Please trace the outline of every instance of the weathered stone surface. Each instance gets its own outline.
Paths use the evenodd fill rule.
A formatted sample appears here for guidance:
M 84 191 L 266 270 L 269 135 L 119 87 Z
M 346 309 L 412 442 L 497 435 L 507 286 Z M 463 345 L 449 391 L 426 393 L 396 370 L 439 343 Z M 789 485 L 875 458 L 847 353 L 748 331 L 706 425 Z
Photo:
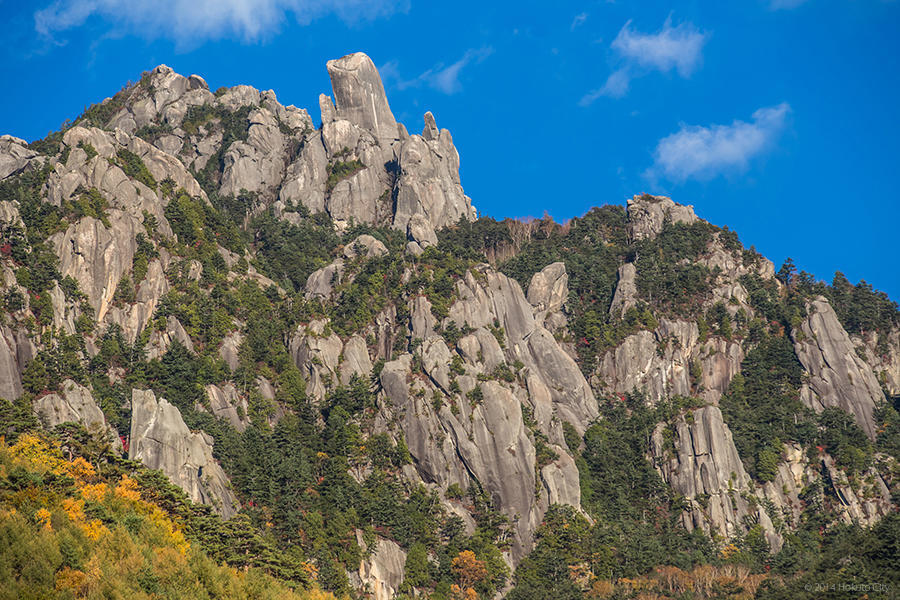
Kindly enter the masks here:
M 726 390 L 732 378 L 739 370 L 744 355 L 740 343 L 712 336 L 705 342 L 700 342 L 698 326 L 691 321 L 661 319 L 655 331 L 640 331 L 627 337 L 619 346 L 605 354 L 598 365 L 595 378 L 598 385 L 619 394 L 635 391 L 644 392 L 648 401 L 653 404 L 667 397 L 698 395 L 702 386 L 704 400 L 715 403 Z M 691 366 L 696 362 L 701 368 L 701 378 L 695 382 L 691 377 Z
M 581 430 L 598 415 L 596 401 L 587 382 L 574 360 L 565 353 L 550 333 L 535 322 L 533 310 L 516 282 L 486 266 L 478 267 L 480 275 L 477 280 L 471 270 L 458 282 L 459 300 L 451 306 L 448 317 L 460 326 L 467 325 L 474 329 L 481 328 L 490 329 L 496 320 L 503 330 L 510 353 L 507 362 L 511 364 L 519 360 L 532 372 L 543 379 L 550 393 L 555 411 L 560 420 L 572 423 L 576 430 Z
M 310 299 L 328 299 L 331 295 L 334 288 L 341 283 L 344 269 L 344 265 L 343 260 L 338 259 L 328 265 L 311 273 L 306 282 L 304 289 L 306 297 Z
M 752 491 L 752 485 L 734 445 L 730 431 L 723 421 L 718 407 L 708 406 L 693 411 L 690 421 L 681 415 L 675 426 L 674 450 L 666 447 L 661 425 L 654 432 L 651 443 L 651 454 L 661 475 L 674 491 L 684 496 L 691 506 L 683 514 L 682 522 L 689 531 L 698 526 L 707 531 L 715 530 L 727 539 L 745 531 L 744 517 L 751 515 L 762 525 L 771 546 L 776 550 L 780 547 L 781 541 L 765 511 L 760 507 L 753 508 L 744 496 Z
M 320 319 L 310 322 L 308 326 L 299 325 L 290 342 L 290 352 L 296 366 L 307 376 L 307 394 L 311 397 L 319 400 L 324 399 L 327 390 L 337 383 L 337 376 L 341 353 L 343 346 L 341 339 L 332 332 L 325 336 L 325 330 L 329 325 L 327 320 Z
M 865 354 L 865 361 L 874 371 L 879 382 L 888 394 L 892 396 L 900 395 L 900 328 L 896 328 L 888 332 L 876 333 L 869 333 L 862 337 L 855 336 L 851 338 L 855 348 L 861 348 Z
M 10 328 L 4 325 L 0 325 L 0 397 L 9 400 L 14 400 L 20 397 L 23 392 L 21 377 L 26 367 L 36 354 L 36 349 L 24 330 Z
M 33 402 L 33 409 L 45 427 L 52 428 L 63 423 L 70 422 L 82 424 L 90 431 L 104 434 L 109 440 L 113 448 L 121 451 L 121 441 L 118 434 L 113 427 L 108 424 L 102 411 L 95 401 L 89 389 L 67 378 L 61 385 L 61 392 L 49 394 L 36 398 Z
M 372 363 L 368 353 L 366 342 L 363 337 L 357 335 L 350 338 L 343 347 L 340 369 L 342 383 L 347 384 L 354 375 L 367 379 L 372 369 Z
M 410 300 L 411 328 L 411 339 L 417 339 L 424 340 L 433 336 L 436 323 L 436 319 L 431 310 L 431 304 L 427 297 L 423 295 L 419 295 Z
M 161 299 L 170 290 L 161 259 L 155 259 L 150 262 L 145 278 L 138 284 L 134 302 L 120 307 L 116 306 L 110 306 L 105 322 L 118 324 L 122 329 L 126 339 L 132 342 L 142 333 L 153 317 Z M 163 335 L 173 335 L 192 351 L 193 347 L 190 339 L 176 318 L 174 323 L 168 322 L 166 332 L 157 332 Z M 160 341 L 166 345 L 169 340 L 160 340 L 152 337 L 151 341 Z
M 240 365 L 239 353 L 240 347 L 243 340 L 243 334 L 238 330 L 229 333 L 223 340 L 222 344 L 219 349 L 219 353 L 221 357 L 232 371 L 236 370 Z
M 410 241 L 414 241 L 423 249 L 427 247 L 437 245 L 437 237 L 433 227 L 426 217 L 420 213 L 416 213 L 410 217 L 407 226 L 407 237 Z
M 204 79 L 196 74 L 186 78 L 165 65 L 159 65 L 150 72 L 146 85 L 139 85 L 132 89 L 129 101 L 121 111 L 112 117 L 108 125 L 110 129 L 118 128 L 132 134 L 137 128 L 157 122 L 165 123 L 171 126 L 177 126 L 181 124 L 189 106 L 204 104 L 215 100 Z
M 438 138 L 429 141 L 415 134 L 404 140 L 399 150 L 399 162 L 400 174 L 397 184 L 396 210 L 393 219 L 393 225 L 396 229 L 407 230 L 413 215 L 422 214 L 434 230 L 457 223 L 462 218 L 473 221 L 476 212 L 469 198 L 464 194 L 459 177 L 459 156 L 448 130 L 442 130 Z
M 358 52 L 335 60 L 328 61 L 327 67 L 335 97 L 335 116 L 349 121 L 362 129 L 373 132 L 378 138 L 390 141 L 399 138 L 398 127 L 388 103 L 381 79 L 371 59 L 363 53 Z
M 873 413 L 876 403 L 884 400 L 884 395 L 872 370 L 856 353 L 849 336 L 840 323 L 832 307 L 824 297 L 818 297 L 807 305 L 808 315 L 798 330 L 792 332 L 795 350 L 800 361 L 809 375 L 809 381 L 801 390 L 801 399 L 817 412 L 829 407 L 838 407 L 853 415 L 860 426 L 871 439 L 876 435 Z
M 698 220 L 691 206 L 686 206 L 677 204 L 667 197 L 659 196 L 653 196 L 645 194 L 629 199 L 627 205 L 627 230 L 629 237 L 633 240 L 639 240 L 653 238 L 661 232 L 666 222 L 691 224 Z
M 610 306 L 609 313 L 612 316 L 620 316 L 625 314 L 627 310 L 636 304 L 638 296 L 636 281 L 636 269 L 633 263 L 626 263 L 618 268 L 617 275 L 617 283 L 613 298 Z
M 246 399 L 239 394 L 233 384 L 229 382 L 221 386 L 210 384 L 205 387 L 211 411 L 213 415 L 227 422 L 238 431 L 243 432 L 249 424 L 248 405 Z
M 166 320 L 166 328 L 162 331 L 155 330 L 151 334 L 146 347 L 146 357 L 150 360 L 157 358 L 161 358 L 169 349 L 174 341 L 181 343 L 188 351 L 193 353 L 194 349 L 192 341 L 184 328 L 177 318 L 170 315 Z
M 412 299 L 410 309 L 411 338 L 424 340 L 417 350 L 426 379 L 410 374 L 413 357 L 408 354 L 386 364 L 381 376 L 384 399 L 383 420 L 388 423 L 399 419 L 399 428 L 415 461 L 415 476 L 443 491 L 453 482 L 466 489 L 476 481 L 492 496 L 500 510 L 516 519 L 513 528 L 513 546 L 508 559 L 515 564 L 530 548 L 535 530 L 551 501 L 581 506 L 577 467 L 564 446 L 561 423 L 568 420 L 580 431 L 597 416 L 597 405 L 577 365 L 560 347 L 549 332 L 535 322 L 534 309 L 516 282 L 484 265 L 458 282 L 458 298 L 443 325 L 452 320 L 461 328 L 470 327 L 471 332 L 460 338 L 453 350 L 436 334 L 437 324 L 424 295 Z M 536 479 L 533 435 L 524 425 L 521 414 L 523 402 L 533 411 L 538 427 L 561 458 L 541 469 Z M 520 372 L 524 381 L 499 382 L 492 375 L 497 367 L 518 362 L 523 365 Z M 457 351 L 462 359 L 462 375 L 449 369 Z M 548 289 L 555 290 L 555 305 L 563 294 L 560 286 L 551 284 Z M 468 399 L 477 386 L 481 390 L 481 401 Z M 451 392 L 453 382 L 460 387 L 460 394 Z M 452 503 L 446 502 L 447 510 L 454 510 Z
M 535 495 L 534 447 L 523 424 L 520 401 L 508 389 L 493 381 L 481 383 L 483 400 L 474 405 L 462 398 L 456 401 L 459 411 L 456 416 L 444 405 L 437 414 L 427 393 L 417 395 L 406 382 L 411 358 L 407 355 L 386 364 L 381 376 L 382 387 L 398 418 L 411 454 L 415 458 L 416 470 L 425 482 L 437 484 L 442 490 L 454 482 L 467 489 L 475 478 L 493 498 L 502 512 L 520 517 L 514 527 L 513 556 L 519 560 L 531 545 L 533 532 L 544 512 L 538 507 Z M 470 391 L 475 387 L 473 379 L 460 377 L 462 389 Z
M 837 500 L 832 505 L 845 523 L 856 523 L 869 526 L 891 511 L 890 492 L 880 474 L 874 469 L 870 469 L 858 482 L 857 493 L 852 488 L 845 473 L 835 465 L 833 458 L 821 451 L 815 460 L 810 460 L 803 448 L 796 444 L 786 444 L 782 455 L 783 461 L 779 464 L 775 479 L 765 484 L 760 491 L 784 516 L 789 527 L 799 526 L 804 503 L 800 497 L 801 492 L 813 484 L 820 483 L 818 502 L 825 502 L 825 494 Z
M 2 135 L 0 138 L 0 179 L 3 179 L 20 171 L 33 159 L 38 156 L 38 153 L 27 148 L 27 141 L 8 135 Z
M 351 575 L 351 580 L 359 591 L 370 595 L 373 600 L 392 600 L 398 592 L 403 581 L 406 558 L 406 553 L 392 540 L 378 538 L 375 543 L 375 547 L 371 557 L 362 561 L 357 572 Z M 363 539 L 362 531 L 357 530 L 356 535 L 358 543 L 365 553 L 367 547 Z
M 50 241 L 60 259 L 60 272 L 65 276 L 72 276 L 86 295 L 95 312 L 98 322 L 102 322 L 110 306 L 118 284 L 123 275 L 130 272 L 134 253 L 136 248 L 135 235 L 144 229 L 133 218 L 120 211 L 110 211 L 111 228 L 106 228 L 100 220 L 90 217 L 83 218 L 75 224 L 69 226 L 66 231 L 51 236 Z
M 369 258 L 376 258 L 389 254 L 386 246 L 380 241 L 372 236 L 364 233 L 356 238 L 344 247 L 343 253 L 346 259 L 352 259 L 361 256 Z
M 243 190 L 270 196 L 284 178 L 286 165 L 286 141 L 272 112 L 265 108 L 252 110 L 249 116 L 250 125 L 247 142 L 237 141 L 231 144 L 224 158 L 224 168 L 221 186 L 219 192 L 222 196 L 238 196 Z
M 534 308 L 535 319 L 537 324 L 545 326 L 549 331 L 555 331 L 565 326 L 567 321 L 563 311 L 564 306 L 568 299 L 568 276 L 563 262 L 556 262 L 544 268 L 533 275 L 528 288 L 527 298 Z
M 204 432 L 192 433 L 186 426 L 178 409 L 163 398 L 157 399 L 152 391 L 134 389 L 132 393 L 132 420 L 129 453 L 129 458 L 140 461 L 149 468 L 161 470 L 174 483 L 183 489 L 193 501 L 210 505 L 227 519 L 236 513 L 237 502 L 226 475 L 212 455 L 212 439 Z
M 328 177 L 327 166 L 328 160 L 321 136 L 317 134 L 306 137 L 299 155 L 287 168 L 283 184 L 278 198 L 284 203 L 291 203 L 296 206 L 304 206 L 313 214 L 325 211 L 326 181 Z

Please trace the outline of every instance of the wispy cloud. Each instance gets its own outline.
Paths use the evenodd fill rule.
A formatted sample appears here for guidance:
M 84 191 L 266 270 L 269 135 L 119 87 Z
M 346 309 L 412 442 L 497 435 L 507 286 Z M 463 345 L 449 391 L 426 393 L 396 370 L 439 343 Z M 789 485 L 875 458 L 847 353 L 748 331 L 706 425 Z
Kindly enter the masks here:
M 787 102 L 771 107 L 761 108 L 753 113 L 751 122 L 736 120 L 731 125 L 691 126 L 682 124 L 679 131 L 660 140 L 654 152 L 654 163 L 644 174 L 651 178 L 664 177 L 677 183 L 689 179 L 707 180 L 721 174 L 746 170 L 750 161 L 772 146 L 782 132 L 791 109 Z
M 469 49 L 460 59 L 449 65 L 440 63 L 411 79 L 405 79 L 401 76 L 398 61 L 391 61 L 380 67 L 379 71 L 384 81 L 390 81 L 395 88 L 401 90 L 417 87 L 426 86 L 446 94 L 453 94 L 462 90 L 462 84 L 460 80 L 460 73 L 468 64 L 481 62 L 491 55 L 494 51 L 492 47 L 483 47 L 476 49 Z
M 636 64 L 666 72 L 676 69 L 682 77 L 689 77 L 701 61 L 702 48 L 708 36 L 701 32 L 692 23 L 683 23 L 673 27 L 669 17 L 660 31 L 654 34 L 644 34 L 632 30 L 628 21 L 610 46 L 626 59 Z
M 691 22 L 674 25 L 669 17 L 659 32 L 647 34 L 635 31 L 631 28 L 631 20 L 626 23 L 611 44 L 611 48 L 617 55 L 622 66 L 611 74 L 603 86 L 588 93 L 581 99 L 580 104 L 586 106 L 603 96 L 621 98 L 627 93 L 632 79 L 651 71 L 669 72 L 674 70 L 683 78 L 689 78 L 702 62 L 702 49 L 708 38 L 708 34 L 699 30 Z
M 570 30 L 573 31 L 581 25 L 586 21 L 588 16 L 587 13 L 581 13 L 576 15 L 571 23 Z
M 356 22 L 374 18 L 407 8 L 410 0 L 57 0 L 34 14 L 35 29 L 43 38 L 62 43 L 58 38 L 64 32 L 83 25 L 94 16 L 103 19 L 114 33 L 131 33 L 151 39 L 162 38 L 170 39 L 181 45 L 191 46 L 206 40 L 232 37 L 248 42 L 260 40 L 275 32 L 290 15 L 303 24 L 327 14 L 334 14 L 346 22 Z
M 627 93 L 630 86 L 631 75 L 628 67 L 624 67 L 613 72 L 607 79 L 603 86 L 584 95 L 578 103 L 582 106 L 587 106 L 603 96 L 618 98 L 624 97 Z

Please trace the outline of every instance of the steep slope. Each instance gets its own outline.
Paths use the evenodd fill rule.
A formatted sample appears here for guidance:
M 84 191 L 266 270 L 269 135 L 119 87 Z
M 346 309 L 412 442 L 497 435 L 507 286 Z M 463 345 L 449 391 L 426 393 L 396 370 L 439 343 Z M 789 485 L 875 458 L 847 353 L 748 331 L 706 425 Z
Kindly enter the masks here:
M 685 206 L 663 197 L 636 195 L 624 207 L 604 206 L 568 223 L 479 220 L 459 181 L 459 157 L 450 135 L 426 112 L 423 133 L 410 135 L 393 115 L 371 59 L 359 52 L 328 63 L 334 98 L 320 97 L 321 127 L 303 109 L 279 104 L 274 93 L 241 86 L 211 91 L 200 76 L 184 77 L 161 65 L 46 139 L 30 144 L 9 136 L 0 137 L 0 297 L 0 393 L 5 429 L 16 433 L 36 413 L 45 428 L 65 432 L 76 422 L 113 450 L 163 473 L 191 498 L 313 566 L 320 584 L 338 593 L 469 595 L 528 597 L 529 582 L 560 578 L 579 595 L 608 580 L 644 576 L 656 566 L 737 563 L 746 569 L 792 568 L 817 551 L 807 543 L 810 528 L 875 524 L 896 509 L 900 420 L 893 405 L 900 380 L 900 318 L 896 304 L 869 288 L 836 278 L 830 286 L 773 264 Z M 581 549 L 567 565 L 550 560 L 548 521 L 584 532 Z

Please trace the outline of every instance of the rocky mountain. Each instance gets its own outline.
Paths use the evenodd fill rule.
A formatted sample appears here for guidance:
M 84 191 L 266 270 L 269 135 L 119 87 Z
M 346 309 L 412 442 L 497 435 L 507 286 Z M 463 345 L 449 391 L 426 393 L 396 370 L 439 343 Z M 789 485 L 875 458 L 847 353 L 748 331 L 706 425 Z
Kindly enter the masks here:
M 273 575 L 364 597 L 597 597 L 664 564 L 687 571 L 697 565 L 736 566 L 765 578 L 773 566 L 789 586 L 805 557 L 828 554 L 810 545 L 810 534 L 874 526 L 896 516 L 900 435 L 900 314 L 895 303 L 863 282 L 854 286 L 839 274 L 830 286 L 786 265 L 779 270 L 729 231 L 701 220 L 690 206 L 647 194 L 593 210 L 569 223 L 480 219 L 459 182 L 459 157 L 450 134 L 427 112 L 419 135 L 395 120 L 373 61 L 359 52 L 327 63 L 334 97 L 320 96 L 320 126 L 305 109 L 279 104 L 274 92 L 239 86 L 211 91 L 204 80 L 159 66 L 47 138 L 30 144 L 9 135 L 0 138 L 0 392 L 9 436 L 22 432 L 20 415 L 36 415 L 47 432 L 75 422 L 114 453 L 162 472 L 194 502 L 254 531 L 307 566 L 303 576 L 268 566 Z

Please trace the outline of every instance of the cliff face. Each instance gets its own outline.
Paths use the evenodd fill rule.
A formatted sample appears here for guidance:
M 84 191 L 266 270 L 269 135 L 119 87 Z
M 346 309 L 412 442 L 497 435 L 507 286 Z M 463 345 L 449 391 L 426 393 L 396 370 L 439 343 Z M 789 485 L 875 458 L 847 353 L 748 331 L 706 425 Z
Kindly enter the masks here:
M 227 477 L 212 456 L 212 439 L 203 432 L 192 433 L 185 424 L 178 409 L 162 398 L 157 401 L 153 391 L 134 389 L 131 400 L 132 424 L 128 456 L 151 468 L 161 470 L 194 501 L 212 505 L 226 518 L 236 513 L 236 499 L 230 488 Z
M 848 334 L 840 324 L 834 311 L 825 298 L 820 297 L 813 300 L 808 307 L 809 315 L 793 337 L 797 355 L 809 375 L 809 383 L 804 385 L 801 393 L 804 403 L 818 411 L 828 407 L 838 407 L 854 416 L 857 422 L 870 437 L 874 438 L 876 426 L 873 417 L 873 411 L 877 403 L 884 402 L 885 398 L 871 366 L 858 356 Z
M 758 523 L 773 552 L 782 546 L 785 530 L 798 526 L 815 488 L 835 506 L 841 520 L 870 524 L 891 511 L 896 460 L 884 454 L 853 471 L 839 447 L 777 438 L 770 479 L 751 478 L 758 456 L 739 453 L 736 432 L 747 423 L 727 422 L 719 405 L 740 382 L 749 356 L 764 337 L 789 338 L 803 374 L 796 395 L 814 414 L 833 407 L 847 413 L 872 442 L 883 432 L 882 403 L 900 390 L 900 328 L 849 334 L 825 296 L 800 293 L 775 278 L 774 266 L 669 198 L 642 195 L 631 198 L 617 231 L 589 231 L 611 248 L 615 264 L 604 266 L 599 251 L 590 269 L 609 269 L 610 293 L 591 309 L 591 328 L 579 303 L 585 276 L 563 253 L 513 277 L 508 266 L 453 255 L 444 242 L 477 215 L 459 179 L 459 157 L 450 135 L 426 112 L 422 134 L 411 134 L 395 119 L 374 63 L 361 52 L 328 62 L 334 97 L 320 96 L 321 127 L 302 109 L 280 104 L 274 93 L 241 86 L 211 92 L 204 80 L 160 66 L 58 135 L 56 152 L 39 152 L 18 138 L 0 136 L 0 295 L 0 399 L 27 397 L 46 428 L 73 421 L 106 435 L 117 450 L 126 437 L 128 457 L 162 471 L 191 497 L 230 518 L 242 508 L 260 518 L 275 506 L 303 515 L 278 532 L 294 546 L 325 527 L 291 502 L 317 502 L 334 480 L 357 482 L 359 495 L 376 495 L 383 476 L 408 499 L 426 489 L 432 511 L 446 521 L 440 535 L 493 536 L 498 561 L 514 569 L 530 551 L 551 505 L 567 505 L 584 515 L 580 462 L 584 434 L 598 421 L 606 401 L 637 393 L 650 408 L 691 398 L 691 407 L 652 427 L 641 449 L 671 493 L 684 498 L 683 528 L 705 530 L 719 541 L 738 540 Z M 414 546 L 401 526 L 366 522 L 353 507 L 336 526 L 354 530 L 341 544 L 365 551 L 343 570 L 355 586 L 387 599 L 400 592 Z M 262 448 L 281 422 L 302 420 L 324 440 L 307 461 L 242 455 Z M 704 282 L 687 307 L 660 297 L 653 279 L 689 269 Z M 372 396 L 349 413 L 345 446 L 328 437 L 348 388 Z M 396 456 L 381 465 L 369 454 L 376 444 L 388 444 Z M 288 500 L 278 493 L 297 479 L 307 485 Z M 267 477 L 284 467 L 291 475 L 274 485 Z M 258 507 L 254 494 L 272 494 L 272 506 Z M 662 262 L 693 243 L 693 254 Z M 426 548 L 422 560 L 437 560 L 438 548 Z M 583 351 L 602 337 L 604 343 L 594 355 Z M 328 502 L 351 504 L 356 500 L 328 495 Z M 528 251 L 516 241 L 507 254 Z

